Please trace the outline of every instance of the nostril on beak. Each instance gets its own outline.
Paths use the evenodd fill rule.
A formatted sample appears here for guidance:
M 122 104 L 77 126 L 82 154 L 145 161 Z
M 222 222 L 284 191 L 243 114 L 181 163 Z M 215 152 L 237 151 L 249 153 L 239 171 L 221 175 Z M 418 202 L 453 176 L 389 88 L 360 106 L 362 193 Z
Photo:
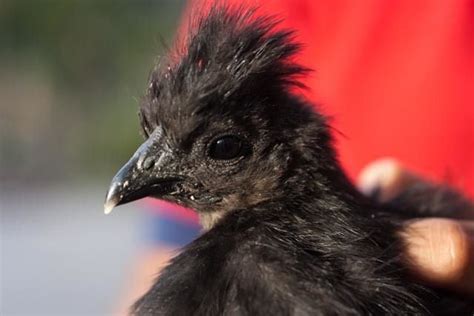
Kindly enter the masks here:
M 143 165 L 142 165 L 144 170 L 148 170 L 154 166 L 155 162 L 154 158 L 152 157 L 148 157 L 143 161 Z

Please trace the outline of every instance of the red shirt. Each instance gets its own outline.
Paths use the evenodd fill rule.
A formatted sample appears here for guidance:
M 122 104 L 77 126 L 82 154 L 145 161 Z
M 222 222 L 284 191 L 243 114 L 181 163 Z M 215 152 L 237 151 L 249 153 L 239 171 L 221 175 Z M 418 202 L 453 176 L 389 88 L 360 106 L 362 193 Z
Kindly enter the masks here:
M 280 27 L 297 30 L 297 40 L 305 45 L 298 61 L 316 71 L 304 81 L 310 89 L 306 96 L 319 105 L 320 110 L 332 118 L 332 126 L 342 134 L 335 133 L 336 145 L 343 166 L 351 178 L 355 177 L 365 165 L 376 159 L 389 156 L 398 160 L 408 168 L 431 180 L 447 182 L 474 198 L 474 0 L 433 1 L 409 0 L 390 1 L 370 0 L 361 1 L 343 0 L 320 1 L 315 0 L 255 0 L 246 2 L 260 5 L 260 12 L 281 16 L 283 21 Z

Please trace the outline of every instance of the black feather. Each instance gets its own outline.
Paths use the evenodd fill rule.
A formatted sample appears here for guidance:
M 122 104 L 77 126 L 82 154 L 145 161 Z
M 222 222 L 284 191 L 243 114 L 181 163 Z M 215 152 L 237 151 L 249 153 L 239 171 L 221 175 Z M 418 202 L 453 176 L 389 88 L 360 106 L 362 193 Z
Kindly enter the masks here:
M 431 190 L 426 190 L 418 203 L 410 204 L 410 198 L 405 198 L 403 205 L 412 205 L 412 212 L 404 215 L 395 204 L 382 207 L 360 195 L 342 172 L 332 147 L 330 131 L 325 118 L 295 92 L 295 87 L 302 87 L 297 78 L 308 73 L 307 69 L 295 63 L 294 58 L 301 46 L 294 42 L 292 31 L 278 30 L 278 19 L 259 15 L 256 10 L 218 5 L 193 22 L 185 40 L 157 65 L 151 75 L 149 88 L 141 103 L 140 112 L 141 123 L 146 135 L 151 135 L 158 125 L 165 135 L 165 142 L 175 153 L 181 169 L 194 179 L 179 192 L 197 194 L 190 200 L 184 193 L 167 199 L 195 208 L 203 219 L 211 218 L 207 231 L 185 248 L 163 271 L 150 290 L 133 307 L 132 314 L 143 315 L 418 315 L 432 314 L 473 315 L 474 305 L 466 300 L 416 284 L 408 276 L 400 257 L 402 246 L 397 234 L 402 219 L 417 216 L 420 211 L 428 217 L 448 209 L 451 202 L 462 198 L 455 193 L 449 195 L 450 204 L 432 200 Z M 215 135 L 236 134 L 248 145 L 246 153 L 234 161 L 223 163 L 205 158 L 205 148 Z

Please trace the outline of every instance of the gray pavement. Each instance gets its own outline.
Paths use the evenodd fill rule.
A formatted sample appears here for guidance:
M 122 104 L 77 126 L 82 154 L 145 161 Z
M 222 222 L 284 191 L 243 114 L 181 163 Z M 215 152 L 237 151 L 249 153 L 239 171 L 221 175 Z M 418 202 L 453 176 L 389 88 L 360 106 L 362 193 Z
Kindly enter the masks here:
M 118 305 L 117 301 L 123 293 L 134 256 L 138 251 L 139 243 L 139 213 L 136 205 L 121 207 L 108 216 L 103 215 L 102 206 L 106 185 L 67 185 L 47 188 L 2 188 L 0 199 L 1 214 L 0 283 L 0 312 L 1 316 L 72 315 L 94 316 L 99 315 L 110 315 Z

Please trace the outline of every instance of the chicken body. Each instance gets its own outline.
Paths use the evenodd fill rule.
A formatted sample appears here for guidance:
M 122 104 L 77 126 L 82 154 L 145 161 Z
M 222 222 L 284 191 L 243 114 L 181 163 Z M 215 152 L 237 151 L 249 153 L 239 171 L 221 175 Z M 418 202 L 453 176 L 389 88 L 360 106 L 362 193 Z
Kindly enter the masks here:
M 446 210 L 454 203 L 469 205 L 469 201 L 448 189 L 422 186 L 416 195 L 402 194 L 394 203 L 382 206 L 364 197 L 352 186 L 339 166 L 325 117 L 294 91 L 301 85 L 297 79 L 309 71 L 292 60 L 299 49 L 291 31 L 278 30 L 274 17 L 258 16 L 255 10 L 218 5 L 192 22 L 188 36 L 152 72 L 148 89 L 140 108 L 141 125 L 147 140 L 115 177 L 107 195 L 106 210 L 149 195 L 196 209 L 207 231 L 183 250 L 163 271 L 147 294 L 134 305 L 131 313 L 139 315 L 441 315 L 471 315 L 474 310 L 472 302 L 416 284 L 408 277 L 400 256 L 402 245 L 397 235 L 402 219 L 419 216 L 449 215 Z

